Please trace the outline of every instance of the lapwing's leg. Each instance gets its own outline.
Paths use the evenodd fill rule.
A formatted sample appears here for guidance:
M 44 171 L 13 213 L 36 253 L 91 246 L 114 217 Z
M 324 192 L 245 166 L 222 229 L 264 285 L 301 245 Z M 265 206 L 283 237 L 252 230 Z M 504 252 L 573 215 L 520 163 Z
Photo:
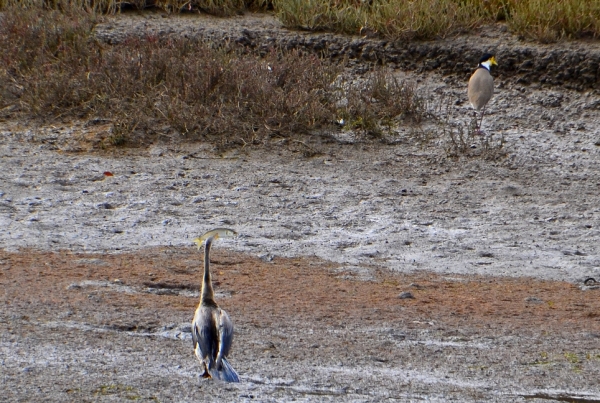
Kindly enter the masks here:
M 478 130 L 478 134 L 481 135 L 482 133 L 481 128 L 484 115 L 486 106 L 485 105 L 482 109 L 480 123 L 479 121 Z

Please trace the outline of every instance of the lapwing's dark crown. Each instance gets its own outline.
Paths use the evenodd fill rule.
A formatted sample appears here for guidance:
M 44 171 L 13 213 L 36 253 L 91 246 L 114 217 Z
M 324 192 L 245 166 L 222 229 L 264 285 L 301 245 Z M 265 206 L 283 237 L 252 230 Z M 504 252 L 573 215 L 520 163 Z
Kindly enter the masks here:
M 488 60 L 493 57 L 494 57 L 494 55 L 489 53 L 485 53 L 481 58 L 479 61 L 479 63 L 482 63 Z

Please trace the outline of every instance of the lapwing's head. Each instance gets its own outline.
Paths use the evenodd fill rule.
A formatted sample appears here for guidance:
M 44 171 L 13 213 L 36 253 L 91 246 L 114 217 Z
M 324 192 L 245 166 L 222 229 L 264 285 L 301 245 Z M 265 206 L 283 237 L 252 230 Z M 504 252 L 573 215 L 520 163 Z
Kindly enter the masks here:
M 497 66 L 497 63 L 494 55 L 489 53 L 485 53 L 481 58 L 479 62 L 479 66 L 485 67 L 488 70 L 490 70 L 491 66 Z

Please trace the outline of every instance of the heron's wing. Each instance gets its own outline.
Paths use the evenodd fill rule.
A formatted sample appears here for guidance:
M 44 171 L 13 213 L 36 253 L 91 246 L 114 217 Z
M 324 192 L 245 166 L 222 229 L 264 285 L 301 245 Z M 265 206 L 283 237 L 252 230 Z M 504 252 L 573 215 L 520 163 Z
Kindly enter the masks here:
M 192 325 L 192 337 L 194 344 L 194 349 L 198 358 L 205 361 L 211 366 L 217 352 L 217 346 L 219 342 L 218 336 L 212 316 L 209 311 L 199 308 L 196 312 Z
M 193 320 L 192 323 L 192 334 L 193 346 L 194 350 L 195 350 L 198 343 L 198 338 L 196 326 L 195 320 Z
M 224 357 L 228 356 L 232 344 L 233 338 L 233 325 L 227 313 L 223 309 L 219 309 L 216 320 L 217 326 L 217 330 L 219 338 L 219 349 L 217 357 Z
M 239 378 L 237 373 L 229 363 L 226 358 L 231 348 L 233 337 L 233 325 L 227 313 L 223 310 L 219 308 L 219 312 L 215 312 L 215 321 L 217 324 L 217 329 L 219 340 L 219 350 L 216 359 L 215 365 L 216 369 L 214 377 L 229 382 L 239 382 Z

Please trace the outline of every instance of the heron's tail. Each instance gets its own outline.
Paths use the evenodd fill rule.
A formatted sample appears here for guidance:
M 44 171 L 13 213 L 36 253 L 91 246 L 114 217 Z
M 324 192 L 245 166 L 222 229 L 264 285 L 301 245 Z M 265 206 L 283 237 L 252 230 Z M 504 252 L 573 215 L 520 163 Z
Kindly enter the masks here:
M 221 364 L 221 369 L 217 371 L 216 367 L 211 369 L 210 374 L 212 378 L 217 379 L 228 382 L 239 382 L 239 377 L 237 373 L 229 363 L 226 358 L 222 358 Z

